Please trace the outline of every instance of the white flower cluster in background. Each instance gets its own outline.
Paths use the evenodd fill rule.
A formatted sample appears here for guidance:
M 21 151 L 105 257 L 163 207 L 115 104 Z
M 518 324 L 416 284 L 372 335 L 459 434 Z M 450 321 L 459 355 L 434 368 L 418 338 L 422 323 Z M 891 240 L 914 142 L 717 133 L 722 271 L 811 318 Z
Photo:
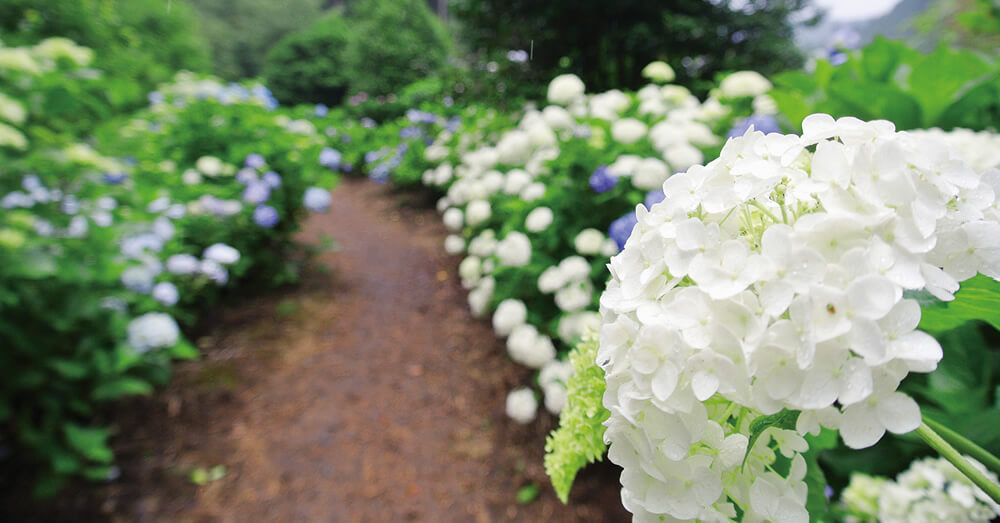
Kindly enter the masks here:
M 591 138 L 590 147 L 605 148 L 607 137 L 622 145 L 656 150 L 652 157 L 624 154 L 607 170 L 612 178 L 603 181 L 613 187 L 619 178 L 644 191 L 659 189 L 671 174 L 704 160 L 699 148 L 721 143 L 709 126 L 729 111 L 714 98 L 703 104 L 683 86 L 650 84 L 634 95 L 615 90 L 589 95 L 582 80 L 572 74 L 553 78 L 548 91 L 549 106 L 538 109 L 527 107 L 517 123 L 501 133 L 487 133 L 480 127 L 442 131 L 424 151 L 424 160 L 441 163 L 423 172 L 422 183 L 447 190 L 437 207 L 449 232 L 443 246 L 448 254 L 466 254 L 458 269 L 462 285 L 469 290 L 468 301 L 475 316 L 487 316 L 497 283 L 492 274 L 495 269 L 529 266 L 533 260 L 534 243 L 560 219 L 550 206 L 535 202 L 546 195 L 552 174 L 547 163 L 558 157 L 565 141 Z M 572 239 L 576 254 L 544 269 L 536 284 L 564 315 L 556 322 L 559 338 L 570 346 L 601 322 L 595 308 L 590 259 L 610 256 L 618 252 L 619 244 L 597 228 L 559 231 Z M 554 364 L 556 353 L 552 339 L 530 324 L 524 303 L 514 297 L 502 301 L 492 317 L 497 334 L 507 338 L 508 351 L 512 359 L 535 369 Z M 529 205 L 522 229 L 504 232 L 494 223 L 496 197 L 520 199 Z M 547 409 L 556 413 L 565 401 L 564 387 L 540 385 Z M 651 64 L 643 74 L 659 83 L 672 81 L 673 70 L 663 62 Z M 610 132 L 593 127 L 593 118 L 606 121 Z M 638 107 L 638 117 L 623 117 L 633 107 Z M 496 117 L 486 113 L 480 123 L 491 122 Z
M 172 347 L 177 344 L 180 338 L 180 331 L 175 321 L 170 315 L 163 313 L 147 313 L 132 320 L 127 327 L 128 343 L 138 352 L 143 353 L 152 350 Z
M 895 481 L 858 474 L 852 475 L 850 483 L 841 496 L 841 501 L 852 515 L 848 521 L 858 521 L 861 516 L 867 519 L 889 522 L 929 521 L 952 522 L 988 522 L 1000 516 L 1000 507 L 981 489 L 976 486 L 953 465 L 943 458 L 926 458 L 913 462 L 907 470 L 899 474 Z M 998 482 L 998 477 L 973 459 L 966 457 L 973 465 L 994 482 Z
M 896 389 L 909 372 L 932 372 L 943 354 L 937 340 L 917 329 L 921 308 L 903 292 L 923 289 L 943 300 L 951 300 L 960 283 L 979 272 L 1000 278 L 1000 216 L 995 195 L 1000 188 L 1000 171 L 978 173 L 942 140 L 896 131 L 891 122 L 813 115 L 803 121 L 803 136 L 750 132 L 730 140 L 715 161 L 672 176 L 662 185 L 666 199 L 649 209 L 637 207 L 637 223 L 623 251 L 610 261 L 612 278 L 600 301 L 603 318 L 597 363 L 606 371 L 607 389 L 603 401 L 611 413 L 606 432 L 610 459 L 622 467 L 623 505 L 642 521 L 662 516 L 683 519 L 719 520 L 735 517 L 737 506 L 746 520 L 807 521 L 803 435 L 826 427 L 838 430 L 847 446 L 860 449 L 877 443 L 886 431 L 905 434 L 920 425 L 917 402 Z M 748 450 L 751 421 L 783 410 L 799 412 L 795 431 L 769 427 Z M 771 470 L 776 451 L 791 459 L 791 469 L 784 477 Z

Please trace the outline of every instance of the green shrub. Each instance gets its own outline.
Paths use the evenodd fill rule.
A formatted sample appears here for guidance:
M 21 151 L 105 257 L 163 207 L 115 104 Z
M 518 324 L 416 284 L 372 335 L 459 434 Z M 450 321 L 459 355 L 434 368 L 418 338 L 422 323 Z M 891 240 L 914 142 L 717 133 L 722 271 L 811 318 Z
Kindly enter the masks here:
M 359 0 L 347 14 L 354 27 L 354 34 L 345 50 L 345 59 L 350 76 L 351 91 L 379 95 L 393 93 L 410 83 L 435 73 L 444 66 L 451 47 L 449 37 L 443 25 L 421 0 Z
M 263 68 L 263 74 L 275 97 L 283 104 L 307 102 L 335 105 L 340 103 L 347 91 L 349 77 L 344 65 L 343 51 L 349 40 L 351 33 L 350 26 L 338 11 L 332 11 L 324 16 L 313 25 L 301 31 L 290 34 L 277 43 L 268 53 Z
M 157 84 L 169 80 L 178 69 L 205 70 L 210 65 L 208 47 L 198 34 L 198 23 L 193 11 L 183 2 L 173 2 L 168 11 L 164 0 L 0 0 L 0 32 L 5 45 L 29 45 L 51 36 L 66 37 L 95 51 L 95 68 L 102 70 L 115 95 L 115 105 L 136 107 L 144 101 L 145 93 Z

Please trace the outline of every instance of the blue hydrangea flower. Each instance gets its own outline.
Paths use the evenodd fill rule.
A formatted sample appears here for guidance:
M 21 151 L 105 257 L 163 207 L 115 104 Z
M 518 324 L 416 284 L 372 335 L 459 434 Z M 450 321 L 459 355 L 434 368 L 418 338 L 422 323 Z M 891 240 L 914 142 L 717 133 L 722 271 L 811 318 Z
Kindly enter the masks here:
M 253 204 L 261 204 L 268 200 L 270 196 L 270 188 L 268 184 L 262 180 L 254 180 L 247 184 L 242 196 L 244 201 Z
M 279 219 L 278 213 L 276 209 L 268 205 L 258 205 L 253 212 L 253 219 L 256 224 L 261 227 L 270 228 L 274 226 L 278 223 Z
M 661 189 L 656 189 L 648 193 L 644 200 L 644 204 L 647 209 L 651 209 L 652 206 L 664 200 L 665 198 L 665 194 Z
M 351 143 L 352 139 L 350 135 L 345 134 L 341 136 L 341 142 L 347 144 Z
M 364 117 L 359 120 L 361 126 L 369 129 L 373 128 L 377 125 L 375 121 L 372 119 L 368 117 Z
M 315 212 L 322 212 L 327 210 L 331 202 L 331 197 L 328 191 L 317 187 L 310 187 L 305 192 L 303 198 L 303 205 L 309 210 Z
M 412 126 L 407 127 L 403 128 L 399 131 L 399 137 L 403 139 L 407 139 L 411 138 L 418 137 L 424 133 L 419 127 Z
M 624 249 L 626 242 L 631 234 L 634 227 L 638 222 L 634 212 L 630 212 L 616 220 L 610 225 L 608 232 L 609 237 L 616 242 L 620 250 Z
M 589 183 L 592 189 L 597 193 L 604 193 L 614 188 L 618 182 L 618 178 L 612 175 L 608 170 L 607 166 L 599 166 L 593 173 L 589 179 Z
M 322 118 L 328 116 L 329 108 L 324 104 L 320 103 L 315 106 L 314 112 L 316 116 Z
M 111 185 L 116 185 L 124 182 L 127 177 L 127 174 L 123 172 L 119 172 L 115 173 L 105 173 L 103 178 L 104 183 Z
M 280 175 L 276 172 L 272 171 L 266 171 L 262 176 L 262 181 L 268 185 L 272 189 L 276 189 L 282 186 L 282 180 Z
M 328 147 L 324 147 L 319 156 L 319 164 L 330 169 L 337 169 L 339 166 L 343 158 L 341 153 L 334 149 Z
M 152 91 L 147 95 L 148 101 L 150 105 L 156 105 L 164 103 L 166 99 L 165 95 L 161 92 L 157 91 Z
M 366 153 L 364 157 L 365 163 L 373 163 L 377 161 L 382 157 L 382 153 L 379 151 L 371 151 Z
M 262 168 L 266 165 L 266 161 L 262 155 L 255 153 L 250 153 L 245 159 L 244 163 L 245 167 L 256 169 Z
M 390 172 L 390 168 L 387 161 L 376 166 L 370 173 L 369 176 L 374 182 L 381 184 L 387 183 L 389 176 Z
M 735 125 L 727 134 L 727 138 L 731 138 L 744 135 L 752 125 L 756 131 L 760 131 L 765 134 L 776 133 L 780 133 L 781 130 L 775 118 L 770 115 L 753 115 L 744 119 Z

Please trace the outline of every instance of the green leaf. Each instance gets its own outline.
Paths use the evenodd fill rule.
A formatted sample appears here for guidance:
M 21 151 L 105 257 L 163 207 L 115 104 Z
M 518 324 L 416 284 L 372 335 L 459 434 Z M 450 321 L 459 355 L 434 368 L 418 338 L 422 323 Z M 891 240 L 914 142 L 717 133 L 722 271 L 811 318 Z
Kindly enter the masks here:
M 47 362 L 48 366 L 65 378 L 72 379 L 78 379 L 82 378 L 88 374 L 89 367 L 79 362 L 70 360 L 58 359 L 54 359 Z
M 198 350 L 191 344 L 185 341 L 181 341 L 169 349 L 170 356 L 176 359 L 189 360 L 195 360 L 199 358 L 200 354 Z
M 529 483 L 517 491 L 516 496 L 516 500 L 518 504 L 526 504 L 530 503 L 536 499 L 540 493 L 540 489 L 538 485 L 533 483 Z
M 114 400 L 127 395 L 147 395 L 151 393 L 153 389 L 151 385 L 145 381 L 135 378 L 127 377 L 123 377 L 102 384 L 95 388 L 92 393 L 92 398 L 98 401 Z
M 840 114 L 835 116 L 854 116 L 864 120 L 883 119 L 889 120 L 895 123 L 898 129 L 911 129 L 921 127 L 923 119 L 919 103 L 911 96 L 895 85 L 861 81 L 854 82 L 838 82 L 829 87 L 828 92 L 832 100 L 836 101 L 843 105 L 847 114 Z
M 978 320 L 985 321 L 995 328 L 1000 329 L 1000 283 L 984 275 L 979 275 L 962 283 L 961 289 L 955 294 L 955 300 L 948 302 L 944 302 L 931 298 L 924 297 L 921 301 L 922 314 L 919 329 L 934 334 L 953 329 L 969 321 Z
M 75 425 L 71 423 L 66 423 L 63 426 L 65 436 L 71 448 L 90 460 L 102 463 L 109 463 L 113 460 L 113 455 L 111 450 L 106 443 L 108 433 L 106 429 L 96 428 L 86 428 Z
M 973 53 L 962 51 L 953 51 L 942 45 L 933 53 L 925 57 L 914 65 L 908 79 L 910 90 L 919 101 L 923 108 L 925 124 L 933 125 L 941 114 L 956 98 L 962 88 L 974 84 L 976 80 L 989 73 L 991 68 L 988 63 Z
M 774 414 L 760 417 L 751 422 L 750 427 L 750 433 L 747 448 L 747 452 L 744 458 L 744 462 L 752 450 L 757 440 L 762 434 L 766 430 L 773 427 L 780 429 L 789 430 L 795 429 L 796 424 L 800 411 L 785 409 Z
M 544 463 L 546 471 L 560 500 L 566 504 L 570 490 L 576 475 L 581 468 L 602 458 L 606 449 L 603 437 L 605 430 L 603 423 L 611 414 L 603 407 L 602 400 L 606 385 L 603 370 L 596 363 L 598 344 L 595 338 L 587 338 L 569 353 L 569 359 L 574 368 L 574 373 L 569 379 L 567 385 L 567 403 L 560 415 L 559 427 L 549 435 L 546 442 Z
M 891 41 L 880 36 L 875 39 L 871 44 L 863 49 L 861 59 L 861 70 L 868 79 L 878 82 L 888 82 L 899 63 L 900 57 L 900 44 Z
M 810 521 L 833 521 L 829 501 L 824 493 L 829 484 L 818 459 L 820 453 L 837 446 L 837 431 L 824 428 L 818 436 L 809 435 L 805 437 L 810 449 L 803 455 L 807 466 L 807 472 L 804 480 L 808 489 L 806 508 L 810 516 Z

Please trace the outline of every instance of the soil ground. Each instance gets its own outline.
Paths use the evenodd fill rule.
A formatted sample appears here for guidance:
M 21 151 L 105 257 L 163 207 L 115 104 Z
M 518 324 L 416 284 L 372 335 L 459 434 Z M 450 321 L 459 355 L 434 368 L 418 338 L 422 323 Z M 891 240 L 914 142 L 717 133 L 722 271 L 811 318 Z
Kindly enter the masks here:
M 585 470 L 574 487 L 568 507 L 557 501 L 542 468 L 544 439 L 556 420 L 545 412 L 532 425 L 520 426 L 504 416 L 504 396 L 513 387 L 531 382 L 531 371 L 511 362 L 487 322 L 471 317 L 456 275 L 458 259 L 443 254 L 444 229 L 433 210 L 401 204 L 402 195 L 385 186 L 347 180 L 334 191 L 330 213 L 314 215 L 305 225 L 301 240 L 314 244 L 332 236 L 342 249 L 320 255 L 300 286 L 277 294 L 255 298 L 219 312 L 218 325 L 197 341 L 205 354 L 200 361 L 178 364 L 172 385 L 154 397 L 123 404 L 115 418 L 115 445 L 122 472 L 119 479 L 97 487 L 74 488 L 57 503 L 31 507 L 20 515 L 30 519 L 144 521 L 627 521 L 618 496 L 617 469 L 602 463 Z M 225 466 L 225 476 L 198 487 L 189 480 L 193 470 Z M 515 502 L 517 490 L 532 483 L 541 488 L 539 497 L 526 505 Z

